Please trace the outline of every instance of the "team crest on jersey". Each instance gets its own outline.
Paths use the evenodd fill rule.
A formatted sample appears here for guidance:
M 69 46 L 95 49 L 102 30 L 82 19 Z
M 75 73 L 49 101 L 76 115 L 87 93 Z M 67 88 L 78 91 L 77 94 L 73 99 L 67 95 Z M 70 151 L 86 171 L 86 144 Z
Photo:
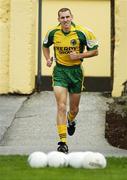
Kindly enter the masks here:
M 72 46 L 73 44 L 73 46 L 77 44 L 76 40 L 74 39 L 73 38 L 70 42 Z

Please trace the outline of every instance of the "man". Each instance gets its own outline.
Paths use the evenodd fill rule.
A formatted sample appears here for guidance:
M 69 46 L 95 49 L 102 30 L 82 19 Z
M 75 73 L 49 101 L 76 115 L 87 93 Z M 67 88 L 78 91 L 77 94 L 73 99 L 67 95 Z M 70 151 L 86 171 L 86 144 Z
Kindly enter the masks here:
M 89 30 L 80 26 L 75 25 L 72 21 L 73 20 L 73 16 L 70 9 L 66 8 L 63 8 L 58 11 L 58 17 L 59 25 L 49 31 L 46 36 L 43 43 L 43 52 L 46 59 L 47 67 L 51 67 L 53 58 L 50 55 L 50 51 L 49 47 L 54 43 L 54 55 L 56 60 L 56 64 L 53 71 L 53 87 L 56 100 L 57 104 L 57 126 L 58 132 L 60 139 L 57 150 L 61 152 L 68 153 L 67 138 L 67 131 L 70 136 L 74 134 L 76 126 L 76 122 L 75 118 L 78 113 L 79 109 L 79 105 L 82 87 L 83 81 L 83 73 L 81 67 L 82 62 L 83 58 L 87 58 L 99 55 L 98 54 L 98 45 L 95 37 L 93 33 Z M 67 114 L 67 97 L 69 91 L 69 110 Z

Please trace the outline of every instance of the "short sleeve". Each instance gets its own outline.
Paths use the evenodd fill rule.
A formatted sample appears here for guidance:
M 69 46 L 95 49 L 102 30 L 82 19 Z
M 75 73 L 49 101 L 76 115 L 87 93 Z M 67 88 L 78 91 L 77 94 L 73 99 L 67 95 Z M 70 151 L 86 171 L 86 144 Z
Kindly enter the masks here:
M 48 32 L 45 37 L 43 43 L 43 47 L 47 47 L 47 48 L 53 44 L 53 40 L 52 31 L 48 31 Z
M 87 50 L 92 50 L 97 49 L 98 45 L 98 42 L 95 36 L 92 31 L 88 31 L 86 36 L 87 38 L 86 37 L 87 46 Z

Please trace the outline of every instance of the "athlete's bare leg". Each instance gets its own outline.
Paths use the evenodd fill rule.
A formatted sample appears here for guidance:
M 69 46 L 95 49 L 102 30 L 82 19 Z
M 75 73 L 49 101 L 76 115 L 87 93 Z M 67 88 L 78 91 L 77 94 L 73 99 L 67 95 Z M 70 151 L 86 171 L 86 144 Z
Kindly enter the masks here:
M 57 104 L 57 125 L 66 124 L 67 120 L 66 119 L 67 102 L 67 94 L 68 92 L 66 88 L 58 86 L 54 86 L 54 91 Z
M 60 140 L 60 142 L 58 142 L 58 146 L 57 151 L 64 152 L 64 153 L 68 153 L 67 138 L 67 121 L 66 117 L 67 101 L 67 93 L 68 93 L 67 89 L 63 87 L 55 86 L 54 88 L 55 98 L 56 96 L 57 108 L 57 127 L 58 133 Z
M 71 94 L 70 92 L 69 96 L 69 100 L 70 104 L 69 102 L 70 107 L 69 111 L 73 116 L 75 118 L 79 111 L 79 105 L 81 94 L 80 93 L 78 94 Z

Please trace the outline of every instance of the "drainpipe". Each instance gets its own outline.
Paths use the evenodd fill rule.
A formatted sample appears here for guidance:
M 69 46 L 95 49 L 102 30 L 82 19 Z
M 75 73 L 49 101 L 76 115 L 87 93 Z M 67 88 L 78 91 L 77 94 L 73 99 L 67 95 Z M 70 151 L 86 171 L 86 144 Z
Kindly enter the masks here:
M 39 92 L 41 91 L 42 83 L 42 79 L 41 64 L 42 50 L 42 0 L 38 0 L 38 55 L 37 70 L 36 85 L 36 91 Z

